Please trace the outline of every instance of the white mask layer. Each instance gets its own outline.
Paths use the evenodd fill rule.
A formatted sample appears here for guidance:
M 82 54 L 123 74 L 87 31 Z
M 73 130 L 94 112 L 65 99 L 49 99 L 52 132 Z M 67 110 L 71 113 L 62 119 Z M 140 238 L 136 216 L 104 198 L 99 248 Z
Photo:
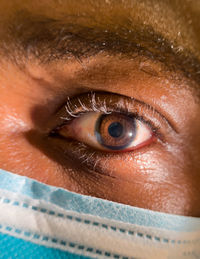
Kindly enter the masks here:
M 66 255 L 59 258 L 81 258 L 77 255 L 82 255 L 88 258 L 180 258 L 200 258 L 200 218 L 179 216 L 156 212 L 111 202 L 70 192 L 63 189 L 50 186 L 43 184 L 29 178 L 20 176 L 1 170 L 0 171 L 0 239 L 14 242 L 11 251 L 8 249 L 10 245 L 0 241 L 0 247 L 1 255 L 5 253 L 12 258 L 12 253 L 16 252 L 18 242 L 26 242 L 26 251 L 22 251 L 25 253 L 29 252 L 30 258 L 44 257 L 44 248 L 47 253 L 51 253 L 52 258 L 57 258 L 57 253 L 63 253 Z M 33 245 L 39 254 L 35 257 L 33 257 Z

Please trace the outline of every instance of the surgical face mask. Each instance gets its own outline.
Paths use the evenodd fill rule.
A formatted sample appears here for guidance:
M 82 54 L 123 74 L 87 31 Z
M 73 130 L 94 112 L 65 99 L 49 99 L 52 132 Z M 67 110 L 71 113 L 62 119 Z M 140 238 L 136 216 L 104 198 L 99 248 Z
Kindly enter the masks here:
M 0 170 L 0 258 L 80 258 L 172 258 L 200 258 L 200 218 L 189 217 L 166 214 L 133 207 L 70 192 L 63 189 L 46 185 L 26 177 L 21 176 Z

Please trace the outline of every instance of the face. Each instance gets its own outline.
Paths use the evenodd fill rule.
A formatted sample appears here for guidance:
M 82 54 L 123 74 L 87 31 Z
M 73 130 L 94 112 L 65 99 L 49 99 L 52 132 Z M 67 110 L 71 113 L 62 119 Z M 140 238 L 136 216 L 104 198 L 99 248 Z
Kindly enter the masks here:
M 200 26 L 199 22 L 200 4 L 195 1 L 135 1 L 87 1 L 19 1 L 2 1 L 0 5 L 1 60 L 0 71 L 0 168 L 36 179 L 50 185 L 58 186 L 79 193 L 157 211 L 183 215 L 200 216 L 200 116 L 199 88 L 200 84 Z

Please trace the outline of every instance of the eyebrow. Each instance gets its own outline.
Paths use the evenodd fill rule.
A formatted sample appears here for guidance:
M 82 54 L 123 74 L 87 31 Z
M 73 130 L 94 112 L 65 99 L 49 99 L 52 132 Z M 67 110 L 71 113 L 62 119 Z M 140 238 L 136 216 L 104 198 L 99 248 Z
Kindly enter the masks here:
M 127 58 L 132 59 L 138 56 L 142 56 L 165 64 L 170 71 L 182 71 L 186 77 L 193 80 L 200 85 L 200 60 L 192 53 L 186 49 L 182 49 L 174 43 L 165 38 L 160 34 L 154 31 L 152 27 L 148 26 L 134 25 L 131 30 L 126 28 L 126 22 L 123 27 L 118 28 L 114 31 L 109 29 L 109 25 L 105 28 L 98 24 L 92 27 L 82 25 L 75 22 L 66 22 L 37 15 L 32 15 L 28 13 L 17 13 L 9 24 L 8 31 L 8 40 L 17 56 L 29 57 L 31 55 L 38 59 L 42 63 L 46 63 L 58 60 L 67 59 L 74 57 L 80 60 L 87 57 L 93 56 L 101 52 L 106 52 L 111 55 L 122 54 Z M 13 55 L 11 51 L 10 55 Z

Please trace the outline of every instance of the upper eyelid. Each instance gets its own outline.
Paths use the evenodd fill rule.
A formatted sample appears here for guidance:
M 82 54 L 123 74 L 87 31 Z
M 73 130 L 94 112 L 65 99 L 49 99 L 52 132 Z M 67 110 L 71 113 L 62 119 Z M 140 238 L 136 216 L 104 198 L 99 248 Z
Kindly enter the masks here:
M 149 110 L 156 114 L 163 119 L 172 130 L 176 133 L 178 133 L 178 131 L 174 124 L 167 118 L 158 110 L 154 107 L 150 105 L 149 104 L 137 99 L 132 97 L 124 96 L 120 94 L 110 92 L 100 91 L 90 91 L 77 96 L 73 96 L 72 98 L 68 98 L 68 102 L 72 102 L 70 101 L 72 100 L 79 97 L 81 100 L 81 96 L 89 95 L 88 96 L 89 98 L 93 98 L 91 96 L 95 94 L 106 95 L 112 95 L 127 98 L 131 100 L 133 102 L 137 102 L 135 103 L 140 104 L 145 107 Z M 123 108 L 125 112 L 129 112 L 124 108 Z M 76 116 L 76 113 L 73 114 Z M 91 109 L 91 111 L 95 111 L 93 110 Z M 66 102 L 65 103 L 66 105 Z

